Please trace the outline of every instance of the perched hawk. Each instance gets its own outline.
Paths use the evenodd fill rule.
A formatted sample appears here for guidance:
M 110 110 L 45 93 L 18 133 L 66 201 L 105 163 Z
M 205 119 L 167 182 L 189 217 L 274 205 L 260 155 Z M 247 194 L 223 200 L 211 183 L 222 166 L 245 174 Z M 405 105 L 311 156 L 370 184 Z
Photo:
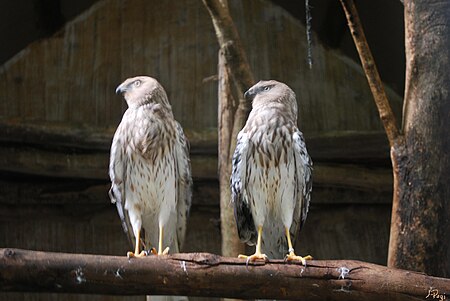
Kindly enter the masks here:
M 272 80 L 261 81 L 248 90 L 244 95 L 247 100 L 252 101 L 252 110 L 246 123 L 237 138 L 237 144 L 232 163 L 231 187 L 236 221 L 240 239 L 250 245 L 256 244 L 256 253 L 250 256 L 240 255 L 239 257 L 252 261 L 257 259 L 282 258 L 286 255 L 286 260 L 299 260 L 304 264 L 311 256 L 301 257 L 294 253 L 293 243 L 307 216 L 312 186 L 312 162 L 307 152 L 303 136 L 297 127 L 297 104 L 295 94 L 286 84 Z
M 170 248 L 171 252 L 178 253 L 185 235 L 187 215 L 191 204 L 191 187 L 192 183 L 189 156 L 188 145 L 180 124 L 175 120 L 165 91 L 155 78 L 144 76 L 139 76 L 125 80 L 115 91 L 123 94 L 128 106 L 116 131 L 112 143 L 110 157 L 109 173 L 112 184 L 110 191 L 111 202 L 115 203 L 124 229 L 131 240 L 135 239 L 135 252 L 128 252 L 127 256 L 144 256 L 148 253 L 142 251 L 142 246 L 158 244 L 158 250 L 152 249 L 153 253 L 160 255 L 167 254 Z

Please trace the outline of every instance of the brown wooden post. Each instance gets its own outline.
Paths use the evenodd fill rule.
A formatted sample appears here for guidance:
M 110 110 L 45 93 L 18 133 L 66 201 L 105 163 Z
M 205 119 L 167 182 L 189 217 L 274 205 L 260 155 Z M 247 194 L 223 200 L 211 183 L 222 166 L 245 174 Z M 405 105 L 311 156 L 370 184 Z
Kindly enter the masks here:
M 448 277 L 450 273 L 450 136 L 450 38 L 450 2 L 415 0 L 405 1 L 406 56 L 407 60 L 406 79 L 403 119 L 403 132 L 399 131 L 387 99 L 371 53 L 366 41 L 356 8 L 353 0 L 341 0 L 355 44 L 357 49 L 390 144 L 394 179 L 394 187 L 390 242 L 389 247 L 388 266 L 426 272 L 435 275 Z
M 232 207 L 230 185 L 231 167 L 232 151 L 231 146 L 235 139 L 233 136 L 234 117 L 236 110 L 236 103 L 232 94 L 230 76 L 228 69 L 226 65 L 226 60 L 222 48 L 219 52 L 218 77 L 219 82 L 218 95 L 219 93 L 218 102 L 218 170 L 220 193 L 220 211 L 222 243 L 222 254 L 228 256 L 234 256 L 243 252 L 244 248 L 243 244 L 239 241 Z
M 211 16 L 220 47 L 219 56 L 219 111 L 218 121 L 219 157 L 218 168 L 219 172 L 220 190 L 221 223 L 222 243 L 222 255 L 227 256 L 236 256 L 243 251 L 244 247 L 238 238 L 231 201 L 231 195 L 229 186 L 231 171 L 231 161 L 235 148 L 237 135 L 244 125 L 250 110 L 250 104 L 244 100 L 243 93 L 255 82 L 248 63 L 245 52 L 241 44 L 239 36 L 228 9 L 228 4 L 226 0 L 203 0 L 204 4 Z
M 394 197 L 388 262 L 389 266 L 421 271 L 437 276 L 450 277 L 450 70 L 450 2 L 430 0 L 411 0 L 405 2 L 406 87 L 405 91 L 403 127 L 405 145 L 393 149 L 392 156 L 398 179 Z

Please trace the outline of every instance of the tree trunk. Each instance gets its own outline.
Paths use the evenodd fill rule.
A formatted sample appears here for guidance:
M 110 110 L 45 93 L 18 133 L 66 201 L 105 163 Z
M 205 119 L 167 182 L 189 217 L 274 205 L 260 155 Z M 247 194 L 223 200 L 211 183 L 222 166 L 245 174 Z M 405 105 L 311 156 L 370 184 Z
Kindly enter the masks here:
M 450 100 L 450 2 L 433 0 L 411 0 L 405 2 L 406 84 L 403 121 L 404 145 L 397 145 L 392 151 L 394 173 L 395 191 L 393 203 L 392 220 L 388 262 L 389 266 L 425 272 L 437 276 L 450 277 Z
M 231 201 L 230 187 L 229 187 L 231 171 L 231 161 L 235 148 L 237 135 L 244 125 L 250 110 L 251 106 L 243 97 L 244 92 L 255 82 L 252 74 L 236 28 L 230 15 L 228 7 L 227 0 L 202 0 L 211 17 L 220 47 L 218 70 L 219 68 L 218 127 L 218 141 L 219 139 L 218 156 L 219 160 L 218 165 L 220 188 L 221 225 L 222 243 L 222 255 L 227 256 L 236 256 L 244 250 L 243 244 L 239 242 Z
M 450 127 L 450 1 L 440 1 L 410 0 L 405 3 L 406 56 L 407 60 L 405 101 L 404 99 L 403 133 L 399 133 L 394 117 L 382 88 L 382 84 L 366 41 L 353 0 L 341 0 L 348 22 L 349 27 L 359 54 L 391 147 L 394 182 L 394 189 L 391 229 L 388 260 L 388 266 L 420 271 L 446 277 L 450 275 L 450 137 L 448 131 Z
M 218 167 L 220 194 L 220 214 L 221 224 L 222 246 L 222 255 L 227 256 L 235 256 L 244 251 L 244 245 L 239 241 L 232 207 L 230 186 L 231 166 L 232 151 L 231 146 L 234 138 L 233 136 L 234 115 L 236 111 L 235 101 L 232 94 L 230 76 L 226 65 L 226 61 L 223 50 L 219 50 L 219 54 L 218 75 L 219 73 L 218 102 Z

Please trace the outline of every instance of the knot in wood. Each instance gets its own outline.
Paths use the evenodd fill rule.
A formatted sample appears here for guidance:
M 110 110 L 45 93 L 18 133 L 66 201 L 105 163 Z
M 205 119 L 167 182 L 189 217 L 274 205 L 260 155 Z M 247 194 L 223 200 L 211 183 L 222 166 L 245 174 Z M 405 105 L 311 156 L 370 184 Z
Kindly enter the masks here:
M 214 254 L 206 253 L 195 253 L 192 258 L 195 263 L 202 264 L 212 266 L 219 265 L 220 263 L 220 256 Z
M 15 256 L 15 254 L 14 250 L 10 249 L 5 249 L 4 252 L 4 256 L 8 258 L 11 258 Z

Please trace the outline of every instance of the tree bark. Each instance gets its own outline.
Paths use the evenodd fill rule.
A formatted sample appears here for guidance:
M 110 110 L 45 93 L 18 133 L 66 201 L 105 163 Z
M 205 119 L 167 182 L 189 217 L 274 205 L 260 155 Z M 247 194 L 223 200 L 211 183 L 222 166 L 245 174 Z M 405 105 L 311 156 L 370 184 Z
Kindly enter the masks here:
M 409 0 L 405 2 L 406 87 L 405 94 L 403 127 L 405 144 L 394 148 L 392 154 L 396 184 L 393 205 L 391 233 L 388 262 L 389 266 L 421 271 L 438 276 L 450 277 L 450 133 L 450 5 L 449 1 Z
M 243 97 L 244 92 L 255 82 L 252 74 L 236 28 L 229 12 L 227 0 L 202 0 L 211 17 L 220 47 L 218 68 L 219 72 L 218 123 L 219 157 L 218 167 L 220 186 L 221 225 L 222 243 L 222 255 L 227 256 L 236 256 L 244 250 L 243 244 L 239 241 L 236 228 L 231 200 L 230 189 L 229 185 L 230 181 L 232 156 L 236 145 L 236 138 L 238 133 L 244 125 L 249 113 L 251 106 Z
M 245 260 L 234 258 L 228 258 L 206 253 L 177 254 L 166 256 L 153 256 L 129 259 L 125 257 L 58 253 L 31 251 L 16 249 L 0 249 L 0 291 L 21 291 L 123 295 L 178 295 L 215 297 L 285 299 L 320 300 L 380 300 L 387 297 L 391 300 L 424 300 L 431 290 L 443 296 L 450 291 L 450 280 L 402 270 L 392 269 L 377 265 L 356 261 L 343 260 L 339 261 L 309 261 L 307 268 L 295 263 L 286 263 L 281 260 L 246 265 Z
M 341 0 L 357 50 L 367 77 L 391 147 L 391 157 L 393 168 L 394 188 L 390 241 L 389 245 L 388 266 L 409 269 L 446 277 L 450 275 L 450 192 L 450 136 L 448 132 L 450 128 L 450 27 L 450 2 L 440 1 L 410 0 L 405 3 L 405 44 L 407 64 L 402 134 L 397 128 L 395 120 L 382 86 L 374 61 L 367 44 L 353 0 Z
M 227 256 L 236 256 L 244 251 L 244 246 L 239 240 L 231 201 L 230 180 L 231 172 L 232 150 L 231 146 L 235 138 L 233 137 L 234 117 L 236 110 L 235 100 L 232 94 L 231 87 L 230 76 L 228 71 L 226 59 L 222 48 L 219 52 L 219 58 L 218 71 L 219 75 L 218 102 L 218 171 L 220 195 L 220 209 L 222 248 L 222 255 Z

